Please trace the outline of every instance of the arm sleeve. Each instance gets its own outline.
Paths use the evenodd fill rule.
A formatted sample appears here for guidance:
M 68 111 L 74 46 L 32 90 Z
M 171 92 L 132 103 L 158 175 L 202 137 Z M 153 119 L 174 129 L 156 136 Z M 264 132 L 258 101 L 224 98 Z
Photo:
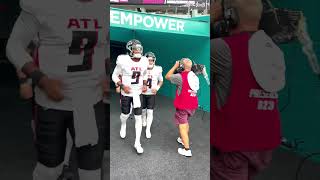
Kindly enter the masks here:
M 120 74 L 121 76 L 121 66 L 117 64 L 112 74 L 112 79 L 115 84 L 117 84 L 117 82 L 121 81 L 119 77 Z
M 121 57 L 120 54 L 117 58 L 116 62 L 116 66 L 112 74 L 112 80 L 116 85 L 117 83 L 117 82 L 121 81 L 119 77 L 119 75 L 123 75 L 121 73 L 122 67 L 121 69 L 121 65 L 120 61 Z
M 171 75 L 170 79 L 171 83 L 176 84 L 174 85 L 182 86 L 182 78 L 180 74 L 174 74 L 172 75 Z
M 33 60 L 33 59 L 27 51 L 27 47 L 37 34 L 40 28 L 40 24 L 39 22 L 33 15 L 22 10 L 14 26 L 8 41 L 6 48 L 6 53 L 9 60 L 14 64 L 16 68 L 20 70 L 26 63 L 34 61 Z

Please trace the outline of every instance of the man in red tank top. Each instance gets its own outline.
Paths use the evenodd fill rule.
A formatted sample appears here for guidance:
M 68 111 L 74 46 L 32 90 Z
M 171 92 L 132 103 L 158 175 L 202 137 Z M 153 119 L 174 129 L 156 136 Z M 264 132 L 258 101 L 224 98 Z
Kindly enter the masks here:
M 176 92 L 176 96 L 174 101 L 174 105 L 176 109 L 175 118 L 175 122 L 178 127 L 180 135 L 177 140 L 181 144 L 185 147 L 183 148 L 178 148 L 178 153 L 187 157 L 191 157 L 192 155 L 189 143 L 189 125 L 188 120 L 195 112 L 198 107 L 198 103 L 197 92 L 199 85 L 199 81 L 196 75 L 191 71 L 192 65 L 192 61 L 186 57 L 181 60 L 176 62 L 175 64 L 169 71 L 166 75 L 165 78 L 177 86 Z M 184 70 L 182 72 L 174 74 L 176 70 L 181 64 Z
M 252 38 L 260 33 L 265 37 L 264 31 L 258 31 L 259 24 L 263 8 L 260 0 L 233 0 L 228 4 L 216 2 L 213 6 L 214 20 L 218 20 L 219 17 L 226 18 L 226 12 L 233 14 L 229 18 L 237 18 L 237 22 L 230 29 L 230 36 L 211 40 L 211 77 L 213 86 L 211 89 L 211 138 L 210 138 L 212 150 L 211 157 L 211 178 L 215 180 L 247 180 L 252 178 L 269 164 L 272 156 L 272 152 L 280 143 L 280 114 L 278 108 L 278 97 L 277 92 L 268 92 L 264 86 L 266 83 L 261 81 L 256 74 L 264 70 L 259 68 L 258 72 L 253 69 L 251 47 L 258 46 L 258 44 L 252 44 Z M 276 45 L 272 43 L 264 43 L 279 52 L 280 50 Z M 272 59 L 271 53 L 269 60 Z M 260 59 L 261 61 L 269 58 Z

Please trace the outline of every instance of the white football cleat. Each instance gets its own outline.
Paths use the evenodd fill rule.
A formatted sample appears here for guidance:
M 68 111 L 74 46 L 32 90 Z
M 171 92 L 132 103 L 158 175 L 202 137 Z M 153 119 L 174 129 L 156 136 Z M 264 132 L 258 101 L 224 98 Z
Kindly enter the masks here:
M 189 150 L 187 150 L 183 148 L 178 148 L 178 153 L 182 155 L 187 157 L 191 157 L 192 155 L 190 148 Z
M 120 136 L 122 139 L 126 137 L 126 126 L 124 125 L 125 126 L 121 125 L 120 134 Z
M 141 145 L 140 144 L 138 145 L 134 145 L 135 148 L 138 154 L 142 154 L 143 153 L 143 149 Z

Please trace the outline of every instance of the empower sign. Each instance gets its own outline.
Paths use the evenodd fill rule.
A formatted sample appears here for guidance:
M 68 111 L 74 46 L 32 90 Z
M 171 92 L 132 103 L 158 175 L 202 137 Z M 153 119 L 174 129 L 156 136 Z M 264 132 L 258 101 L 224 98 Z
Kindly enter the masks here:
M 133 29 L 139 29 L 144 30 L 164 32 L 171 33 L 186 34 L 204 36 L 209 36 L 209 25 L 208 23 L 189 20 L 185 19 L 177 18 L 166 16 L 156 15 L 144 13 L 140 13 L 132 11 L 123 10 L 112 8 L 110 12 L 110 20 L 111 26 L 118 27 Z

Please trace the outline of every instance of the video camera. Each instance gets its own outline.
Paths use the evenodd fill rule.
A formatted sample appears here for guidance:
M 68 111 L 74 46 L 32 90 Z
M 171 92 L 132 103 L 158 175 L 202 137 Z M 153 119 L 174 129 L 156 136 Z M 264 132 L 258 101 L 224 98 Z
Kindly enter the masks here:
M 295 11 L 284 9 L 280 9 L 274 8 L 270 0 L 262 0 L 263 10 L 259 26 L 259 29 L 263 30 L 273 39 L 275 43 L 279 44 L 280 43 L 286 43 L 292 40 L 297 38 L 296 34 L 298 27 L 299 22 L 302 17 L 302 13 L 299 11 Z M 211 25 L 211 39 L 229 36 L 232 29 L 236 27 L 239 21 L 239 17 L 236 9 L 229 6 L 227 2 L 229 0 L 222 0 L 223 15 L 222 20 L 215 22 Z
M 205 65 L 201 64 L 197 64 L 193 61 L 192 60 L 193 64 L 191 68 L 191 72 L 192 70 L 196 75 L 200 75 L 202 74 L 206 80 L 207 84 L 210 85 L 210 81 L 208 75 L 206 71 L 206 69 Z M 180 73 L 184 71 L 185 70 L 182 60 L 185 58 L 181 58 L 183 59 L 179 60 L 179 67 L 175 70 L 174 74 Z
M 302 11 L 297 10 L 293 10 L 282 8 L 274 8 L 270 0 L 262 0 L 263 8 L 261 19 L 259 25 L 259 30 L 264 30 L 267 35 L 277 44 L 282 44 L 297 40 L 301 43 L 303 51 L 306 55 L 313 72 L 320 77 L 320 65 L 318 61 L 317 56 L 313 47 L 313 42 L 307 30 L 307 26 L 305 18 Z M 211 30 L 210 39 L 225 37 L 230 35 L 229 31 L 237 25 L 233 23 L 233 26 L 230 26 L 230 22 L 236 22 L 237 14 L 236 16 L 237 11 L 233 10 L 228 10 L 228 7 L 224 1 L 229 1 L 227 0 L 222 1 L 223 11 L 223 15 L 222 20 L 211 24 Z

